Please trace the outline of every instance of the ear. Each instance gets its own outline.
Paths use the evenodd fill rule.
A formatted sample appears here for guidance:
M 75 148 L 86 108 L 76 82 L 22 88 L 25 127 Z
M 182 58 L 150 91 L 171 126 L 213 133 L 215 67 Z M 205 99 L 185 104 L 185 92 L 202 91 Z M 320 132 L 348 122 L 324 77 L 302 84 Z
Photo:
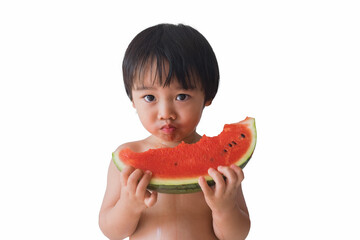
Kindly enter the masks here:
M 135 105 L 134 101 L 132 99 L 132 107 L 135 108 L 136 108 Z
M 210 106 L 212 102 L 212 98 L 211 100 L 206 101 L 204 105 L 205 106 Z

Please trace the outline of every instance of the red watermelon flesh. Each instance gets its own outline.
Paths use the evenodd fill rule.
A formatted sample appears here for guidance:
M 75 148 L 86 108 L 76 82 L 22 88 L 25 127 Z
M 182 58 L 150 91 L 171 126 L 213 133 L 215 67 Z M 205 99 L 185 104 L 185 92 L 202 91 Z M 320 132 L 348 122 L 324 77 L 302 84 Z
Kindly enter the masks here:
M 233 124 L 226 124 L 222 132 L 217 136 L 213 137 L 203 136 L 197 143 L 189 144 L 183 142 L 174 148 L 166 148 L 152 149 L 140 153 L 134 152 L 127 148 L 113 153 L 113 159 L 117 167 L 121 170 L 125 164 L 144 170 L 150 170 L 153 175 L 149 188 L 160 192 L 171 193 L 179 193 L 192 192 L 200 190 L 197 181 L 199 176 L 205 176 L 209 183 L 213 183 L 207 173 L 209 168 L 216 168 L 219 166 L 229 166 L 233 163 L 243 168 L 251 157 L 256 144 L 256 134 L 255 119 L 248 117 L 244 120 Z

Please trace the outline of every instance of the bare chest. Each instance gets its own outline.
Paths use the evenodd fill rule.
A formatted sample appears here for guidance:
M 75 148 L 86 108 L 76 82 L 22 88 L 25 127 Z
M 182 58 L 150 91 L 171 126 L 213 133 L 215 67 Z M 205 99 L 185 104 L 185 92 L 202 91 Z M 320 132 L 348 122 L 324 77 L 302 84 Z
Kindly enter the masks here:
M 201 192 L 200 193 L 176 195 L 164 194 L 159 194 L 157 203 L 153 207 L 146 210 L 142 215 L 135 233 L 130 239 L 151 239 L 155 240 L 160 239 L 210 239 L 217 239 L 213 232 L 211 212 L 205 201 Z

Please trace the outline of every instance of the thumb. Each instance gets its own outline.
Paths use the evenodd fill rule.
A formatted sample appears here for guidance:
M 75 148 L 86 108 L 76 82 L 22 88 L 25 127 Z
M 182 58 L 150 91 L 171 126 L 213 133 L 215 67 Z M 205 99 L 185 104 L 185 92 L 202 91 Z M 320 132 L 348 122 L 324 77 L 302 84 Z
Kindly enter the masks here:
M 144 202 L 145 204 L 148 208 L 153 206 L 157 202 L 157 198 L 158 194 L 156 191 L 152 191 L 152 192 L 147 191 L 145 197 Z

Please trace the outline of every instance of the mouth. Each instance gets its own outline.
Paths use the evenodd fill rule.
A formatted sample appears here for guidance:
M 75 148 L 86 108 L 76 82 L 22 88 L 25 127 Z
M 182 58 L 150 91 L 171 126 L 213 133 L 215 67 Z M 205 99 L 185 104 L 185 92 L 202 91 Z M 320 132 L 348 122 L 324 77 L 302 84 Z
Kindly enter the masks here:
M 160 130 L 164 133 L 166 134 L 170 134 L 173 133 L 176 129 L 176 127 L 170 124 L 169 124 L 162 126 Z

